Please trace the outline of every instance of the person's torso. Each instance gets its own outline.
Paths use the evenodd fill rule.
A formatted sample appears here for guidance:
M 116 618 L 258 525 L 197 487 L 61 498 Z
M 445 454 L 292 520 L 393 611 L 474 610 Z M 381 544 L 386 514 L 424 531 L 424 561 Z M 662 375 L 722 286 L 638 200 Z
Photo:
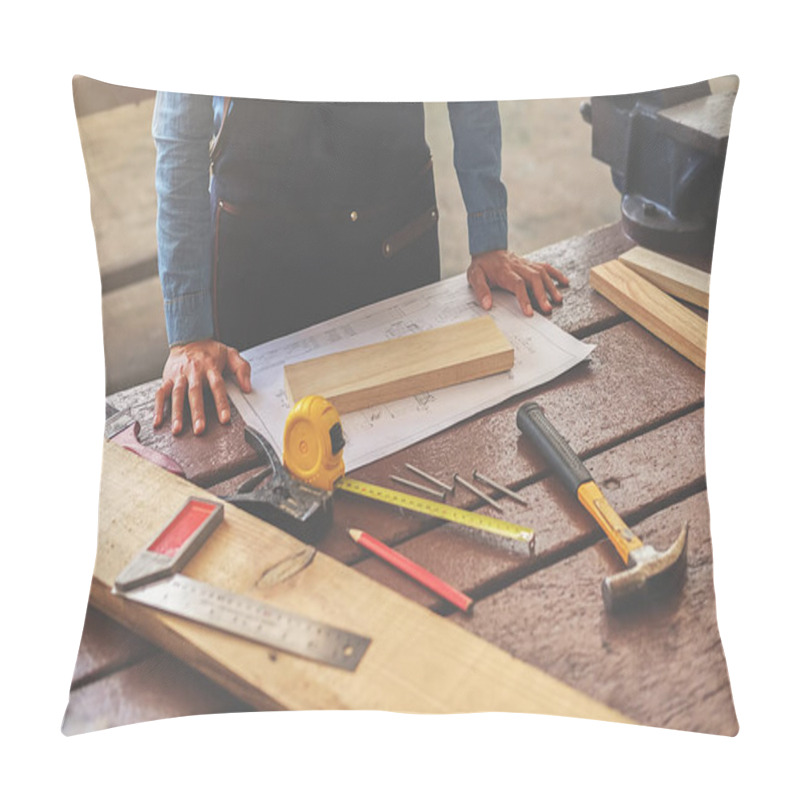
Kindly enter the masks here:
M 280 201 L 342 205 L 349 208 L 382 203 L 403 192 L 403 187 L 412 183 L 431 158 L 425 141 L 423 105 L 416 103 L 319 103 L 244 99 L 236 98 L 231 102 L 213 167 L 216 196 L 240 205 L 269 205 Z M 223 104 L 215 98 L 215 122 L 221 125 Z

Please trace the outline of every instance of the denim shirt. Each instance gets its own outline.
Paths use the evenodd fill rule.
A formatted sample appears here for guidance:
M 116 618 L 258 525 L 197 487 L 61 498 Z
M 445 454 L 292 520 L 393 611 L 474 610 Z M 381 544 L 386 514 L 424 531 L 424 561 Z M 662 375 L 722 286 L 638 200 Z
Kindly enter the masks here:
M 213 226 L 209 194 L 209 144 L 219 127 L 223 111 L 223 97 L 158 92 L 156 99 L 152 128 L 156 149 L 157 236 L 159 272 L 163 294 L 169 346 L 214 337 L 212 301 Z M 507 248 L 506 190 L 501 180 L 501 132 L 497 102 L 459 102 L 447 104 L 454 144 L 454 162 L 467 213 L 470 254 Z

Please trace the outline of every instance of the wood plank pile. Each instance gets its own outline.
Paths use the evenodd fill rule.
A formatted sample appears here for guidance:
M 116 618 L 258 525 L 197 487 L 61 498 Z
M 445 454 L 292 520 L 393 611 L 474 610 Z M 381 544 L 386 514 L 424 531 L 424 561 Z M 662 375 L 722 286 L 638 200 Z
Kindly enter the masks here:
M 707 321 L 675 299 L 680 298 L 708 310 L 709 286 L 709 274 L 638 246 L 623 254 L 619 258 L 594 267 L 590 271 L 590 285 L 644 327 L 702 369 L 705 369 L 707 330 Z

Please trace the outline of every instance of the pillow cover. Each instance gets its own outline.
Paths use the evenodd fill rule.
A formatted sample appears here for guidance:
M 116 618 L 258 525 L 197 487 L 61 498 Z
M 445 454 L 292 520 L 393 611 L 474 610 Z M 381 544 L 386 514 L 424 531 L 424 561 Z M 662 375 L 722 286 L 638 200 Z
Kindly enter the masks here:
M 498 154 L 484 140 L 495 136 L 490 104 L 371 104 L 388 118 L 372 117 L 370 104 L 324 104 L 189 97 L 166 125 L 157 93 L 75 78 L 75 102 L 89 182 L 102 285 L 110 445 L 105 449 L 98 564 L 63 732 L 70 734 L 157 718 L 253 709 L 349 708 L 433 712 L 527 710 L 735 736 L 738 726 L 716 620 L 703 443 L 704 362 L 707 297 L 697 286 L 709 272 L 736 78 L 730 77 L 633 95 L 501 102 L 503 192 L 497 195 Z M 169 523 L 189 496 L 229 497 L 258 466 L 244 429 L 257 421 L 262 342 L 298 332 L 258 327 L 235 343 L 251 366 L 252 393 L 237 385 L 230 360 L 231 420 L 216 422 L 213 396 L 205 391 L 206 428 L 196 436 L 187 426 L 178 434 L 154 422 L 160 377 L 171 348 L 203 313 L 187 264 L 208 263 L 207 283 L 231 293 L 257 318 L 279 314 L 247 281 L 290 256 L 251 243 L 266 231 L 286 236 L 302 255 L 263 291 L 278 294 L 289 275 L 298 277 L 275 304 L 309 336 L 340 336 L 320 320 L 416 289 L 400 280 L 431 254 L 421 246 L 434 236 L 437 275 L 480 294 L 475 272 L 493 280 L 490 267 L 470 254 L 505 246 L 532 265 L 551 264 L 566 281 L 540 266 L 521 268 L 556 284 L 544 314 L 533 288 L 534 320 L 543 318 L 592 349 L 587 359 L 421 441 L 403 440 L 395 452 L 356 471 L 366 483 L 394 489 L 398 474 L 425 483 L 407 464 L 454 485 L 446 503 L 534 529 L 535 552 L 522 557 L 454 520 L 438 521 L 337 492 L 329 528 L 311 546 L 227 506 L 224 524 L 185 569 L 186 575 L 369 637 L 363 660 L 350 672 L 239 641 L 153 611 L 111 591 L 119 571 Z M 665 592 L 641 593 L 621 614 L 603 605 L 601 584 L 627 568 L 609 539 L 517 424 L 517 411 L 532 398 L 568 441 L 605 496 L 587 505 L 615 509 L 644 545 L 665 553 L 689 523 L 679 580 Z M 364 229 L 392 252 L 370 273 L 359 259 L 352 283 L 372 287 L 353 308 L 336 306 L 337 280 L 317 273 L 341 246 L 347 254 Z M 354 542 L 347 531 L 358 526 L 471 598 L 467 613 Z M 217 268 L 218 250 L 241 240 L 247 269 L 228 280 Z M 523 316 L 520 297 L 492 286 L 493 309 Z M 271 151 L 243 138 L 249 118 L 269 125 Z M 456 472 L 490 494 L 497 510 L 452 478 Z M 193 233 L 181 240 L 163 233 L 176 218 Z M 182 170 L 199 152 L 205 160 L 191 183 Z M 183 207 L 199 198 L 204 210 L 187 223 Z M 208 318 L 240 320 L 220 302 Z M 149 448 L 144 460 L 119 451 L 123 439 L 131 449 Z M 404 146 L 378 148 L 391 130 Z M 614 286 L 600 280 L 611 263 L 617 271 Z M 209 144 L 216 188 L 208 194 Z M 417 400 L 422 409 L 441 401 L 433 394 Z M 474 205 L 490 196 L 498 207 Z

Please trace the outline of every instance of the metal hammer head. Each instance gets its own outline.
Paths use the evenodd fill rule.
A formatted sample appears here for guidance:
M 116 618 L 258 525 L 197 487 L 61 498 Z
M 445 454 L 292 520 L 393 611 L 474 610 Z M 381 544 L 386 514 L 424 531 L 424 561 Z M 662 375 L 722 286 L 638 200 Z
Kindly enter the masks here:
M 630 552 L 628 569 L 603 580 L 602 589 L 604 603 L 608 613 L 615 613 L 630 607 L 631 601 L 640 601 L 648 597 L 661 594 L 675 588 L 681 581 L 685 573 L 688 536 L 688 521 L 683 526 L 675 542 L 665 552 L 659 552 L 649 545 L 645 545 Z

